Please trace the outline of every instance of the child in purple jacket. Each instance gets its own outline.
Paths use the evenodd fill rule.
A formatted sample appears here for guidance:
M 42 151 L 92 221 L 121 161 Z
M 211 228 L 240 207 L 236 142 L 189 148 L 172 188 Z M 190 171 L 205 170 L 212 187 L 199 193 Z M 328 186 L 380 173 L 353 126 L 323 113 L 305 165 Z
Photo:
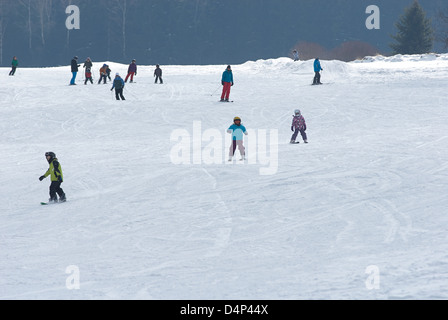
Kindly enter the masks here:
M 291 138 L 290 144 L 300 143 L 301 142 L 296 142 L 296 138 L 297 138 L 299 131 L 304 141 L 304 143 L 308 143 L 307 141 L 307 137 L 306 130 L 307 128 L 305 120 L 303 116 L 302 115 L 300 110 L 296 109 L 293 118 L 291 129 L 294 133 Z

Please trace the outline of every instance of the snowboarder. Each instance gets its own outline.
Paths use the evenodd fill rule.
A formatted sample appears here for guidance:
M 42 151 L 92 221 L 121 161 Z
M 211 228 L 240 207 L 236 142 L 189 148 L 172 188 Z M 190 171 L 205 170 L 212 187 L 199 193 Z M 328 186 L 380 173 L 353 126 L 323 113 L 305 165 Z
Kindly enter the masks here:
M 223 73 L 221 82 L 223 87 L 223 89 L 220 102 L 229 102 L 229 97 L 231 88 L 234 84 L 233 75 L 230 64 L 228 65 L 226 69 Z
M 129 76 L 130 78 L 130 84 L 131 82 L 132 84 L 134 75 L 137 76 L 137 68 L 136 61 L 134 58 L 128 68 L 128 73 L 125 79 L 125 83 L 127 83 Z
M 154 77 L 156 77 L 155 82 L 156 83 L 158 83 L 159 78 L 160 80 L 160 84 L 163 84 L 162 75 L 162 70 L 159 65 L 156 65 L 156 68 L 154 72 Z
M 307 138 L 306 130 L 307 130 L 306 122 L 299 109 L 296 109 L 294 113 L 293 119 L 291 127 L 291 131 L 294 132 L 291 138 L 290 144 L 300 143 L 295 141 L 297 138 L 299 131 L 304 141 L 304 143 L 308 143 Z
M 321 78 L 321 76 L 320 71 L 324 69 L 321 66 L 319 58 L 316 58 L 314 62 L 314 66 L 315 76 L 313 81 L 313 85 L 320 85 L 322 84 L 320 80 Z
M 229 154 L 229 162 L 232 161 L 235 152 L 237 147 L 238 147 L 241 155 L 241 159 L 239 160 L 245 160 L 245 148 L 243 145 L 243 134 L 248 135 L 246 128 L 241 124 L 241 118 L 235 116 L 234 120 L 234 124 L 230 126 L 227 132 L 232 135 L 232 143 L 230 147 Z
M 18 66 L 18 61 L 16 56 L 14 56 L 12 62 L 12 69 L 9 74 L 9 76 L 14 76 L 17 68 Z
M 85 80 L 84 84 L 87 85 L 88 80 L 89 81 L 93 84 L 92 74 L 91 72 L 91 68 L 89 67 L 87 67 L 85 71 Z
M 299 54 L 297 50 L 294 50 L 293 53 L 293 57 L 294 61 L 299 61 Z
M 71 64 L 71 66 L 72 78 L 70 82 L 70 85 L 76 85 L 75 81 L 76 79 L 77 74 L 80 66 L 78 63 L 78 57 L 76 56 L 72 59 Z
M 111 89 L 112 92 L 115 88 L 115 92 L 116 100 L 120 100 L 120 96 L 121 98 L 121 100 L 125 100 L 125 97 L 123 95 L 123 90 L 125 85 L 125 81 L 120 77 L 119 73 L 117 73 L 115 78 L 113 82 L 113 85 Z
M 63 180 L 63 176 L 61 166 L 57 158 L 56 157 L 55 153 L 51 152 L 45 152 L 45 156 L 50 166 L 48 170 L 44 175 L 39 178 L 40 181 L 43 181 L 46 177 L 51 176 L 50 195 L 49 203 L 58 203 L 58 194 L 59 196 L 59 202 L 66 202 L 66 196 L 61 186 Z
M 110 74 L 111 74 L 111 70 L 109 66 L 110 65 L 106 65 L 107 68 L 106 69 L 107 79 L 108 77 L 109 81 L 112 81 Z

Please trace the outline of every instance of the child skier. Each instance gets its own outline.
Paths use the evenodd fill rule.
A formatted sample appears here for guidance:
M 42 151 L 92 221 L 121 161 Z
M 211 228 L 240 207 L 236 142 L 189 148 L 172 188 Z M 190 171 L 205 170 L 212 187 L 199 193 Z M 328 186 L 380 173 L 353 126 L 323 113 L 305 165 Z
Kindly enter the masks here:
M 107 65 L 105 64 L 104 63 L 101 69 L 100 67 L 100 78 L 98 82 L 98 84 L 100 84 L 102 80 L 104 84 L 107 84 Z
M 290 144 L 300 143 L 295 141 L 297 137 L 299 132 L 300 132 L 302 137 L 304 141 L 304 143 L 308 143 L 307 141 L 307 137 L 306 130 L 307 128 L 305 120 L 301 113 L 300 109 L 296 109 L 293 118 L 291 129 L 294 133 L 291 138 Z
M 16 56 L 14 56 L 12 62 L 12 68 L 9 74 L 9 76 L 14 76 L 17 68 L 18 66 L 18 61 Z
M 245 160 L 245 148 L 243 145 L 243 134 L 248 135 L 246 128 L 241 124 L 241 118 L 235 116 L 234 120 L 234 124 L 230 126 L 227 132 L 232 135 L 232 143 L 230 147 L 229 158 L 229 162 L 232 161 L 235 152 L 237 147 L 238 147 L 241 155 L 241 159 L 239 160 Z
M 125 83 L 127 83 L 129 76 L 130 78 L 130 83 L 133 83 L 133 79 L 134 75 L 137 76 L 137 68 L 136 61 L 134 58 L 128 68 L 128 73 L 125 79 Z
M 85 83 L 83 84 L 87 85 L 88 80 L 89 81 L 93 84 L 92 74 L 91 72 L 91 68 L 89 67 L 87 67 L 85 71 Z
M 111 91 L 113 91 L 115 89 L 116 100 L 120 100 L 120 96 L 121 98 L 121 100 L 125 100 L 125 97 L 123 95 L 123 90 L 125 85 L 125 81 L 120 77 L 119 73 L 117 73 L 115 78 L 113 82 L 113 87 L 112 85 Z
M 40 181 L 44 180 L 46 177 L 51 176 L 50 195 L 49 203 L 57 203 L 58 199 L 57 195 L 59 195 L 59 202 L 66 202 L 66 196 L 61 186 L 62 181 L 63 183 L 63 176 L 61 166 L 57 158 L 56 157 L 55 153 L 51 152 L 45 152 L 45 156 L 50 166 L 48 170 L 44 175 L 39 178 Z

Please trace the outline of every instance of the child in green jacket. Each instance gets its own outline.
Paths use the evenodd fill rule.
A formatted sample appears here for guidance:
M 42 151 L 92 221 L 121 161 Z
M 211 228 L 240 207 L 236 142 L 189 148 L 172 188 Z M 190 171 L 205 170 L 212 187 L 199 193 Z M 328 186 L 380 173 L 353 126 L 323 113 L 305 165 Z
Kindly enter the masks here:
M 49 169 L 44 175 L 39 178 L 40 181 L 44 180 L 46 177 L 51 176 L 50 195 L 49 203 L 57 203 L 58 199 L 57 195 L 59 195 L 59 202 L 66 202 L 66 196 L 61 186 L 62 181 L 63 183 L 63 176 L 61 166 L 57 158 L 56 157 L 55 153 L 51 152 L 47 152 L 45 155 L 47 160 L 50 165 Z

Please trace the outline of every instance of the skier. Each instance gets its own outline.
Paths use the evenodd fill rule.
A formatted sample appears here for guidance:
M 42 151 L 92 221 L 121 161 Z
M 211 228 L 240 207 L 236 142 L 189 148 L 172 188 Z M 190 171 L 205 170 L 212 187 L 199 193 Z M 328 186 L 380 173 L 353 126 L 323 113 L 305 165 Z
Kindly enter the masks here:
M 234 124 L 230 126 L 227 132 L 232 135 L 232 143 L 230 147 L 229 154 L 229 162 L 232 161 L 235 152 L 237 147 L 238 147 L 241 155 L 241 159 L 239 160 L 245 160 L 245 148 L 243 145 L 243 134 L 248 135 L 246 128 L 241 124 L 241 118 L 235 116 L 234 120 Z
M 91 68 L 89 67 L 87 67 L 85 71 L 85 80 L 84 84 L 87 85 L 88 80 L 89 81 L 93 84 L 92 74 L 91 72 Z
M 127 83 L 129 77 L 131 78 L 130 80 L 130 84 L 131 82 L 132 84 L 134 75 L 137 76 L 137 68 L 136 61 L 134 58 L 128 68 L 128 73 L 125 79 L 125 83 Z
M 300 142 L 296 142 L 296 138 L 297 138 L 299 131 L 304 141 L 304 143 L 308 143 L 307 141 L 307 137 L 306 130 L 307 128 L 305 120 L 301 113 L 302 112 L 298 109 L 295 110 L 295 116 L 294 114 L 293 119 L 291 127 L 291 131 L 294 132 L 291 138 L 290 144 L 295 144 Z
M 223 89 L 220 102 L 229 102 L 229 97 L 231 88 L 234 84 L 233 78 L 233 74 L 230 65 L 228 65 L 226 69 L 223 73 L 221 82 L 223 86 Z
M 66 202 L 66 196 L 61 186 L 63 180 L 63 176 L 61 166 L 57 158 L 56 157 L 55 153 L 51 152 L 45 152 L 45 156 L 50 166 L 48 170 L 44 175 L 39 178 L 40 181 L 44 180 L 46 177 L 51 176 L 50 195 L 49 203 L 57 203 L 58 199 L 57 195 L 59 195 L 59 202 Z
M 78 71 L 78 69 L 80 66 L 78 63 L 78 57 L 76 56 L 72 59 L 71 63 L 71 67 L 72 77 L 70 84 L 71 85 L 76 85 L 76 83 L 75 82 Z
M 320 78 L 321 78 L 320 71 L 324 69 L 321 66 L 319 58 L 316 58 L 314 62 L 314 66 L 315 76 L 313 81 L 313 85 L 321 85 Z
M 100 78 L 98 82 L 99 85 L 103 79 L 103 81 L 104 84 L 107 84 L 107 66 L 106 64 L 102 64 L 104 65 L 100 68 L 99 72 L 100 70 Z
M 14 56 L 12 62 L 12 69 L 9 74 L 9 76 L 14 76 L 17 68 L 18 66 L 18 61 L 16 56 Z
M 109 66 L 110 65 L 106 65 L 107 68 L 106 69 L 107 79 L 108 77 L 109 81 L 112 81 L 110 74 L 111 74 L 111 70 Z
M 154 77 L 156 77 L 155 82 L 156 84 L 160 78 L 160 84 L 163 84 L 162 75 L 162 70 L 159 65 L 156 65 L 156 68 L 154 72 Z
M 91 69 L 93 66 L 93 64 L 89 56 L 84 63 L 83 68 L 87 69 L 87 68 Z
M 125 85 L 125 81 L 120 77 L 119 73 L 116 73 L 116 76 L 113 82 L 113 87 L 112 85 L 111 91 L 113 91 L 115 89 L 116 100 L 120 100 L 120 96 L 121 98 L 121 100 L 125 100 L 125 97 L 123 95 L 123 90 Z
M 297 50 L 295 50 L 294 49 L 293 54 L 294 61 L 299 61 L 299 54 Z

